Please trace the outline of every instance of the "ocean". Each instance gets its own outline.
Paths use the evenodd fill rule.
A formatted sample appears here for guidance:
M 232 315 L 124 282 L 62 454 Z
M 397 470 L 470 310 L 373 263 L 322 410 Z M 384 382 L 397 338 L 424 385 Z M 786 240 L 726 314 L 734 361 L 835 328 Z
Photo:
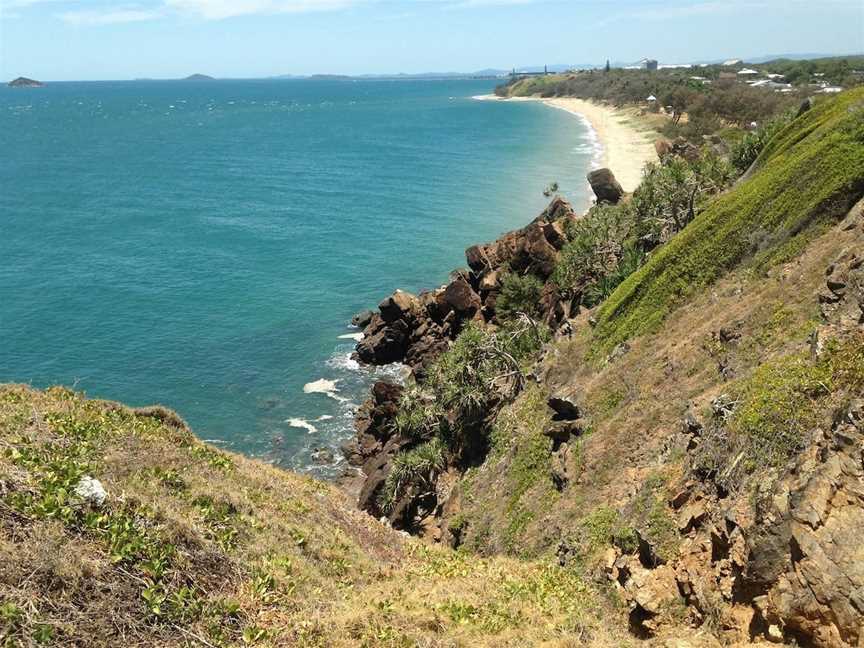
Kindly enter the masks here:
M 351 360 L 350 315 L 373 306 L 395 288 L 417 291 L 442 285 L 451 270 L 464 265 L 464 248 L 528 223 L 548 202 L 541 192 L 553 180 L 577 207 L 588 203 L 585 175 L 598 153 L 595 136 L 579 118 L 540 104 L 480 101 L 471 98 L 493 91 L 494 81 L 240 80 L 204 82 L 165 81 L 52 83 L 41 89 L 0 89 L 0 381 L 28 383 L 38 387 L 61 384 L 132 405 L 160 403 L 177 410 L 203 439 L 280 465 L 328 476 L 339 471 L 339 454 L 322 466 L 311 459 L 315 448 L 334 448 L 352 434 L 352 415 L 376 377 L 398 375 L 398 368 L 363 368 Z

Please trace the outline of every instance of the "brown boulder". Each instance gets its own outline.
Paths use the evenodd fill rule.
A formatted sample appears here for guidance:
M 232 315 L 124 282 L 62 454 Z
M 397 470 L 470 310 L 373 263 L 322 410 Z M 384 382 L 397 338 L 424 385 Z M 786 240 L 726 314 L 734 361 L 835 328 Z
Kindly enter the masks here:
M 523 230 L 518 242 L 519 247 L 510 260 L 511 268 L 515 271 L 523 273 L 529 272 L 537 275 L 544 280 L 553 273 L 558 257 L 558 251 L 547 241 L 542 225 L 534 224 Z
M 543 234 L 547 241 L 557 250 L 559 250 L 563 248 L 567 241 L 563 225 L 561 221 L 546 223 L 542 225 Z
M 660 138 L 655 141 L 654 146 L 659 159 L 662 160 L 673 153 L 673 145 L 668 139 Z
M 389 323 L 400 319 L 404 319 L 415 311 L 419 303 L 417 297 L 412 294 L 397 289 L 392 295 L 381 301 L 378 307 L 382 318 L 385 322 Z
M 450 283 L 446 288 L 443 294 L 443 300 L 450 308 L 461 316 L 466 317 L 470 317 L 479 310 L 482 304 L 480 298 L 470 285 L 463 277 L 459 277 Z
M 605 202 L 613 204 L 617 204 L 623 195 L 623 189 L 616 179 L 611 170 L 607 168 L 603 168 L 590 172 L 587 176 L 588 181 L 597 198 L 597 202 Z
M 384 365 L 402 361 L 408 348 L 408 325 L 402 320 L 398 320 L 390 325 L 376 329 L 371 335 L 367 330 L 366 337 L 357 344 L 356 349 L 357 358 L 362 362 L 367 364 Z

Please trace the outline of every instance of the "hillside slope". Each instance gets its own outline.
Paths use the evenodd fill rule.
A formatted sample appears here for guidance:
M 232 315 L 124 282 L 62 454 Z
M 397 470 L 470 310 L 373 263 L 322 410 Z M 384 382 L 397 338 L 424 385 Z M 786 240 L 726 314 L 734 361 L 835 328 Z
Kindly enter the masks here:
M 18 385 L 0 386 L 0 639 L 4 645 L 133 646 L 724 646 L 766 642 L 848 648 L 864 643 L 864 545 L 858 540 L 864 512 L 864 89 L 819 103 L 768 142 L 749 178 L 731 187 L 724 165 L 711 163 L 716 181 L 677 229 L 641 227 L 641 193 L 578 218 L 560 198 L 527 227 L 467 251 L 468 266 L 445 287 L 416 297 L 397 291 L 366 318 L 367 339 L 357 348 L 362 360 L 410 363 L 417 380 L 401 387 L 379 383 L 358 415 L 359 433 L 348 455 L 361 467 L 363 513 L 338 488 L 218 450 L 198 441 L 179 416 L 161 408 L 132 409 L 59 388 L 40 391 Z M 645 175 L 650 190 L 704 180 L 693 163 L 671 158 Z M 411 538 L 376 519 L 379 515 L 426 538 Z
M 159 407 L 133 410 L 114 403 L 90 400 L 60 387 L 39 392 L 23 386 L 0 386 L 0 644 L 7 646 L 424 646 L 625 645 L 621 633 L 600 623 L 609 613 L 578 574 L 549 561 L 528 563 L 506 558 L 482 560 L 407 538 L 353 508 L 335 487 L 209 447 L 197 440 L 176 415 Z M 108 493 L 104 504 L 91 503 L 75 491 L 85 477 L 96 478 Z

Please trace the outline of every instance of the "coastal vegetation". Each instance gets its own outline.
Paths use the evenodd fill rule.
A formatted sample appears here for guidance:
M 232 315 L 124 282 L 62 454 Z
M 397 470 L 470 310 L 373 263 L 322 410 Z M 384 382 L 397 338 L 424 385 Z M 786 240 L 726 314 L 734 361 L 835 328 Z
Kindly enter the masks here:
M 844 568 L 833 574 L 822 601 L 812 601 L 814 582 L 805 577 L 795 587 L 801 599 L 775 599 L 764 609 L 755 602 L 791 578 L 802 579 L 794 542 L 773 555 L 770 524 L 786 524 L 814 493 L 803 485 L 832 479 L 824 459 L 848 447 L 837 438 L 861 439 L 862 366 L 860 249 L 864 176 L 864 89 L 855 89 L 834 97 L 824 96 L 775 115 L 732 147 L 719 145 L 714 132 L 698 146 L 678 142 L 662 149 L 660 161 L 645 168 L 642 185 L 625 197 L 607 172 L 590 178 L 599 202 L 579 218 L 558 198 L 529 226 L 466 252 L 471 274 L 414 302 L 429 314 L 406 307 L 402 321 L 418 330 L 435 331 L 438 303 L 454 304 L 443 321 L 467 322 L 415 387 L 437 408 L 427 439 L 443 439 L 448 450 L 428 461 L 428 447 L 411 442 L 395 455 L 399 483 L 405 482 L 403 465 L 414 466 L 415 493 L 402 489 L 388 519 L 396 527 L 483 556 L 507 554 L 528 561 L 555 556 L 559 563 L 610 586 L 627 604 L 631 632 L 643 638 L 700 627 L 716 636 L 721 645 L 764 637 L 812 639 L 817 646 L 854 645 L 858 613 L 842 612 Z M 514 322 L 544 322 L 553 336 L 541 346 L 532 344 L 517 363 L 507 363 L 484 375 L 476 355 L 490 335 L 500 336 Z M 809 569 L 827 570 L 831 561 L 848 560 L 855 550 L 820 531 L 806 541 L 817 543 L 820 554 L 807 554 Z M 744 538 L 748 548 L 736 561 L 738 576 L 727 576 L 728 547 Z M 821 515 L 848 531 L 846 512 L 829 507 Z M 386 462 L 367 477 L 367 488 L 381 478 L 390 501 Z M 520 381 L 500 381 L 508 366 L 524 365 Z M 770 514 L 764 512 L 794 490 L 796 499 Z M 425 418 L 404 413 L 405 401 L 396 404 L 396 417 Z M 399 435 L 384 438 L 385 445 L 406 443 Z M 769 575 L 759 573 L 763 559 L 772 561 Z M 838 488 L 855 488 L 853 476 Z
M 349 464 L 359 467 L 358 506 L 335 486 L 218 450 L 198 441 L 178 415 L 162 408 L 133 409 L 61 388 L 39 391 L 13 384 L 0 388 L 0 634 L 9 645 L 167 645 L 445 646 L 639 645 L 643 639 L 713 647 L 753 641 L 851 647 L 863 641 L 860 611 L 849 603 L 861 587 L 861 448 L 864 443 L 864 258 L 864 87 L 816 99 L 789 113 L 786 100 L 731 87 L 728 94 L 694 88 L 706 113 L 702 118 L 691 99 L 671 97 L 673 128 L 699 123 L 711 132 L 665 148 L 632 194 L 625 196 L 610 172 L 594 177 L 598 203 L 581 217 L 559 196 L 526 227 L 465 251 L 469 269 L 455 272 L 446 286 L 416 296 L 398 290 L 367 315 L 357 357 L 370 362 L 404 361 L 412 370 L 406 384 L 377 383 L 356 416 L 357 436 L 344 447 Z M 548 76 L 517 83 L 507 91 L 601 92 L 629 93 L 630 72 L 609 69 L 562 80 Z M 761 128 L 742 136 L 741 124 L 758 112 Z M 737 97 L 757 102 L 734 108 Z
M 500 97 L 574 97 L 598 101 L 616 106 L 639 106 L 649 114 L 664 110 L 670 118 L 661 127 L 667 137 L 682 136 L 700 144 L 703 136 L 717 133 L 730 144 L 734 144 L 753 123 L 761 124 L 786 111 L 795 110 L 803 99 L 826 88 L 852 88 L 864 83 L 864 56 L 852 56 L 802 61 L 780 60 L 745 66 L 765 80 L 765 85 L 750 85 L 739 74 L 745 67 L 741 61 L 732 66 L 712 65 L 665 69 L 654 71 L 626 69 L 585 70 L 568 73 L 524 78 L 517 76 L 495 89 Z
M 707 285 L 747 257 L 766 263 L 785 261 L 789 250 L 800 246 L 848 212 L 864 190 L 860 169 L 864 163 L 864 112 L 861 108 L 864 89 L 857 89 L 821 103 L 781 130 L 762 151 L 754 163 L 763 167 L 752 179 L 713 201 L 693 223 L 654 255 L 645 266 L 631 276 L 599 310 L 596 333 L 599 344 L 607 349 L 635 335 L 656 330 L 669 311 L 695 291 Z

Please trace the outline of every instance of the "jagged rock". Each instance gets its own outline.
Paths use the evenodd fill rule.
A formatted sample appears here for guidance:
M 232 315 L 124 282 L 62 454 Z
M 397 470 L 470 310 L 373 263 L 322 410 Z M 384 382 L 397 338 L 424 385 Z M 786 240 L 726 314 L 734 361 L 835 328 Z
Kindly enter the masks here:
M 567 238 L 565 233 L 564 226 L 559 222 L 550 222 L 542 225 L 543 234 L 547 242 L 557 250 L 561 250 L 567 242 Z
M 550 463 L 550 470 L 553 483 L 558 491 L 563 491 L 568 485 L 570 481 L 568 466 L 571 458 L 571 451 L 568 443 L 562 443 L 556 452 L 553 453 Z
M 674 571 L 672 567 L 664 565 L 652 570 L 647 569 L 631 562 L 628 566 L 629 578 L 624 586 L 625 597 L 629 600 L 632 606 L 630 617 L 631 625 L 636 633 L 645 636 L 651 636 L 658 630 L 663 613 L 678 599 L 678 589 Z
M 673 143 L 673 154 L 691 162 L 697 161 L 701 155 L 700 148 L 693 144 L 682 137 L 677 137 Z
M 852 425 L 840 424 L 800 458 L 797 467 L 775 487 L 771 508 L 763 514 L 759 531 L 749 542 L 750 558 L 745 579 L 752 586 L 769 586 L 764 614 L 767 622 L 779 625 L 799 638 L 804 636 L 816 646 L 859 646 L 864 639 L 864 545 L 860 540 L 860 531 L 864 526 L 864 466 L 862 462 L 864 434 Z
M 364 310 L 354 315 L 351 320 L 351 324 L 361 329 L 365 329 L 369 325 L 372 320 L 374 316 L 374 312 L 370 310 Z
M 380 452 L 393 434 L 393 429 L 391 423 L 396 414 L 403 387 L 384 381 L 379 381 L 374 384 L 370 392 L 370 396 L 358 409 L 355 415 L 355 437 L 340 446 L 343 453 L 351 466 L 362 466 L 368 462 L 369 458 Z
M 575 217 L 574 211 L 570 203 L 560 196 L 555 196 L 546 208 L 532 223 L 546 223 L 566 220 Z
M 559 393 L 551 396 L 548 400 L 548 405 L 555 413 L 552 420 L 561 421 L 574 421 L 581 418 L 581 411 L 579 407 L 572 397 L 563 393 Z
M 474 245 L 466 249 L 465 254 L 468 266 L 475 272 L 481 272 L 486 269 L 491 269 L 492 265 L 487 256 L 485 249 L 486 246 Z
M 708 514 L 708 506 L 705 500 L 698 498 L 684 506 L 680 512 L 678 518 L 678 527 L 680 532 L 685 534 L 694 528 L 698 528 L 706 518 Z
M 502 259 L 501 266 L 508 265 L 512 271 L 524 274 L 531 273 L 536 275 L 543 280 L 549 277 L 554 269 L 558 256 L 557 250 L 546 238 L 543 224 L 535 223 L 520 231 L 515 236 L 506 242 L 503 250 L 499 248 L 496 252 L 496 256 Z
M 818 299 L 823 317 L 828 320 L 842 327 L 847 328 L 864 323 L 864 255 L 860 255 L 854 252 L 844 252 L 826 270 L 825 286 L 818 295 Z
M 603 168 L 590 172 L 587 176 L 588 181 L 597 198 L 597 202 L 605 202 L 613 204 L 617 204 L 623 195 L 623 189 L 616 179 L 611 170 L 607 168 Z
M 484 275 L 481 280 L 479 286 L 481 292 L 489 292 L 498 289 L 501 277 L 499 271 L 495 270 Z
M 582 435 L 584 431 L 583 427 L 580 421 L 570 420 L 562 420 L 560 421 L 553 421 L 543 432 L 544 436 L 548 437 L 553 440 L 554 447 L 558 447 L 559 445 L 568 441 L 573 437 L 577 437 Z
M 410 293 L 398 290 L 390 296 L 381 301 L 378 307 L 382 318 L 385 322 L 390 323 L 400 319 L 404 319 L 415 311 L 419 303 L 417 297 Z
M 325 447 L 318 448 L 315 448 L 311 454 L 312 461 L 317 464 L 323 465 L 332 464 L 335 458 L 332 449 Z
M 703 429 L 703 425 L 692 410 L 688 410 L 685 414 L 684 418 L 682 422 L 682 427 L 685 433 L 692 435 L 697 435 L 701 433 Z
M 366 478 L 360 491 L 358 499 L 358 507 L 374 517 L 381 517 L 382 513 L 378 500 L 380 494 L 390 470 L 393 456 L 401 449 L 405 442 L 398 439 L 391 439 L 378 454 L 372 457 L 363 467 Z
M 471 316 L 481 308 L 482 303 L 480 298 L 465 279 L 460 277 L 449 284 L 446 288 L 443 294 L 443 298 L 446 304 L 456 312 L 462 316 Z
M 389 364 L 403 360 L 408 347 L 408 326 L 403 320 L 397 320 L 389 325 L 377 325 L 376 320 L 383 321 L 379 316 L 375 316 L 365 332 L 365 337 L 356 345 L 356 354 L 360 361 L 369 364 L 382 365 Z

